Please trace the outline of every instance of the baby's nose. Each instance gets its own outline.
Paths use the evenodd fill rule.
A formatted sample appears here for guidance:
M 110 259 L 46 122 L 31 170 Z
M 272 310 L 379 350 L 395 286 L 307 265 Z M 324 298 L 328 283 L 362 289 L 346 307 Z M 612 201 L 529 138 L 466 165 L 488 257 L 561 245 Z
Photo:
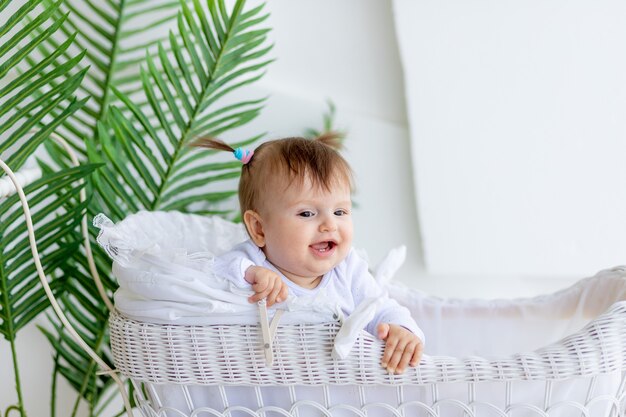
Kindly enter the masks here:
M 320 225 L 320 231 L 325 232 L 331 231 L 335 231 L 337 228 L 337 224 L 334 218 L 330 217 L 328 217 L 324 219 Z

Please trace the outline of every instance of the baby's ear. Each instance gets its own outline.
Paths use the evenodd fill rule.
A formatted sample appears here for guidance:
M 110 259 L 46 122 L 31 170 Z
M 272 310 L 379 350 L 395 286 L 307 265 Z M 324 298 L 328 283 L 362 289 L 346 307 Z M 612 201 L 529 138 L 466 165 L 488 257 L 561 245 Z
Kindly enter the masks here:
M 263 227 L 262 219 L 260 215 L 256 212 L 252 210 L 248 210 L 243 214 L 243 219 L 248 232 L 252 240 L 257 246 L 261 248 L 265 246 L 265 237 Z

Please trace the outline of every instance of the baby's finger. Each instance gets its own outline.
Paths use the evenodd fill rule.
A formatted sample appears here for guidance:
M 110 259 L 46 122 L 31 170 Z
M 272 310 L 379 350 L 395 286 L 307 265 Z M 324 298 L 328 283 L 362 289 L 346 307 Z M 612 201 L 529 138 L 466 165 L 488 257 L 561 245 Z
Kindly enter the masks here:
M 252 289 L 257 293 L 259 293 L 267 290 L 269 292 L 270 288 L 269 287 L 269 281 L 270 280 L 261 278 L 256 281 L 252 285 Z
M 272 290 L 267 297 L 267 303 L 268 307 L 273 305 L 277 300 L 279 294 L 281 290 L 281 286 L 275 286 Z
M 387 341 L 381 362 L 381 365 L 385 368 L 389 369 L 389 363 L 397 345 L 397 340 L 395 339 L 391 339 Z
M 390 359 L 388 364 L 387 369 L 390 373 L 395 373 L 398 368 L 398 366 L 405 350 L 405 345 L 397 345 Z
M 257 292 L 251 296 L 249 297 L 249 301 L 252 302 L 256 302 L 267 297 L 267 296 L 270 292 L 269 288 L 268 290 Z
M 377 326 L 377 334 L 378 338 L 382 340 L 386 340 L 389 334 L 390 328 L 389 324 L 385 323 L 382 323 Z
M 396 369 L 396 373 L 400 374 L 404 372 L 412 357 L 415 350 L 415 346 L 413 345 L 408 345 L 404 350 L 398 365 Z
M 281 289 L 279 295 L 280 300 L 277 299 L 277 302 L 281 302 L 285 301 L 288 297 L 289 295 L 288 290 L 288 286 L 283 284 Z
M 423 344 L 420 342 L 413 353 L 410 363 L 411 364 L 409 365 L 414 367 L 418 365 L 421 359 L 423 351 Z

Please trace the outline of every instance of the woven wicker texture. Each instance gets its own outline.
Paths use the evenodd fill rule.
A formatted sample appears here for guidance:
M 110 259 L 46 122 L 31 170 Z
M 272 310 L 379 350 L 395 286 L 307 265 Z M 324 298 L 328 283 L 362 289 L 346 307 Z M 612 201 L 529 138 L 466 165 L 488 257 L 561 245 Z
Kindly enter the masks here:
M 576 377 L 604 374 L 624 369 L 626 348 L 626 302 L 619 302 L 579 331 L 558 342 L 538 350 L 497 359 L 426 356 L 418 367 L 410 369 L 402 375 L 389 375 L 381 368 L 382 343 L 363 331 L 350 356 L 344 360 L 333 360 L 330 355 L 335 335 L 340 327 L 339 322 L 320 325 L 292 325 L 279 327 L 274 345 L 275 361 L 271 368 L 265 367 L 259 326 L 200 326 L 160 325 L 133 321 L 114 313 L 110 318 L 112 351 L 117 369 L 123 374 L 134 379 L 156 383 L 195 384 L 306 385 L 335 384 L 406 384 L 421 385 L 437 383 L 520 380 L 558 380 Z
M 591 320 L 579 330 L 541 348 L 515 354 L 480 357 L 425 356 L 418 368 L 410 368 L 404 375 L 388 375 L 381 366 L 382 343 L 364 331 L 346 360 L 333 360 L 330 353 L 341 323 L 280 325 L 274 341 L 274 364 L 270 367 L 265 366 L 260 325 L 223 325 L 201 326 L 155 324 L 131 320 L 115 312 L 110 317 L 112 353 L 118 370 L 133 381 L 138 408 L 145 417 L 263 416 L 316 417 L 322 416 L 499 417 L 604 417 L 625 416 L 626 301 L 622 301 L 626 284 L 623 268 L 615 268 L 601 273 L 553 296 L 538 299 L 539 310 L 559 319 L 565 314 L 584 313 Z M 548 309 L 550 303 L 561 303 L 570 300 L 559 308 Z

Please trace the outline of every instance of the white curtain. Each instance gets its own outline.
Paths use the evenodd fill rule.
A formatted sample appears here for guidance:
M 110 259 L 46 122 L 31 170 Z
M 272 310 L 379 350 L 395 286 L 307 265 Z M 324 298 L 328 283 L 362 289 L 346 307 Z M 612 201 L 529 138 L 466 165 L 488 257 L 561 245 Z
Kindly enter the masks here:
M 626 2 L 615 0 L 393 0 L 394 14 L 401 57 L 403 62 L 417 200 L 426 266 L 431 273 L 508 274 L 522 276 L 580 276 L 626 262 Z

